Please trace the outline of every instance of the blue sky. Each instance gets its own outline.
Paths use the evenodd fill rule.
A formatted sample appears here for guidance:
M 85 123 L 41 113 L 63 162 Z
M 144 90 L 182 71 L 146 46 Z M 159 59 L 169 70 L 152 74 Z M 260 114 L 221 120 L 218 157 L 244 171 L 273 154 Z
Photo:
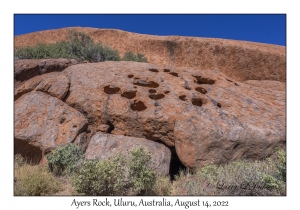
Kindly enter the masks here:
M 173 14 L 174 15 L 152 14 L 126 15 L 127 14 L 109 14 L 105 15 L 93 14 L 84 15 L 76 14 L 72 15 L 52 14 L 14 14 L 14 35 L 24 34 L 37 31 L 67 27 L 79 26 L 84 27 L 121 29 L 122 30 L 144 34 L 161 35 L 172 35 L 200 37 L 219 38 L 259 42 L 286 46 L 286 14 L 281 14 L 268 15 L 250 14 L 212 15 L 187 14 L 183 15 Z

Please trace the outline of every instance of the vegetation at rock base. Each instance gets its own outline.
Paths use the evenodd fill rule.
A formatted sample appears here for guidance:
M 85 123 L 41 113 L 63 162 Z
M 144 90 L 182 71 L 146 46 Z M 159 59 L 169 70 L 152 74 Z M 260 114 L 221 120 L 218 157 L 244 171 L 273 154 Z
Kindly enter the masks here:
M 139 53 L 135 54 L 130 51 L 125 53 L 123 58 L 121 59 L 118 51 L 111 48 L 107 46 L 102 45 L 101 42 L 95 43 L 91 37 L 87 34 L 73 30 L 70 30 L 66 41 L 63 41 L 51 44 L 46 44 L 40 43 L 34 46 L 23 47 L 15 49 L 15 59 L 36 59 L 59 58 L 64 58 L 75 59 L 79 61 L 97 62 L 108 61 L 118 61 L 122 60 L 126 61 L 147 62 L 145 55 Z
M 148 151 L 141 147 L 132 150 L 126 153 L 120 153 L 113 157 L 103 160 L 83 160 L 82 155 L 77 152 L 78 147 L 74 145 L 67 145 L 56 149 L 51 155 L 60 158 L 55 159 L 51 164 L 58 164 L 58 166 L 50 166 L 58 170 L 49 170 L 53 173 L 48 172 L 47 167 L 27 164 L 20 156 L 15 156 L 15 186 L 14 184 L 15 195 L 120 195 L 158 195 L 163 196 L 190 195 L 241 195 L 245 196 L 249 195 L 253 196 L 286 195 L 286 152 L 283 150 L 276 150 L 276 158 L 268 158 L 265 160 L 253 162 L 241 161 L 237 161 L 222 165 L 209 164 L 197 169 L 181 171 L 175 176 L 175 180 L 172 182 L 169 176 L 160 176 L 155 173 L 152 167 L 152 158 Z M 73 173 L 65 173 L 66 167 L 71 165 Z M 62 162 L 69 163 L 63 166 Z M 74 151 L 75 155 L 69 155 Z M 65 188 L 69 189 L 63 192 Z M 58 174 L 62 176 L 54 176 Z
M 286 153 L 282 150 L 278 150 L 276 159 L 269 158 L 263 161 L 252 162 L 240 161 L 232 162 L 225 165 L 218 166 L 213 164 L 210 164 L 192 171 L 182 171 L 176 176 L 176 180 L 173 184 L 174 189 L 173 194 L 176 195 L 182 195 L 182 193 L 189 195 L 249 195 L 253 196 L 274 195 L 286 195 L 286 180 L 285 176 L 286 172 Z
M 84 156 L 84 155 L 80 148 L 77 146 L 73 144 L 68 144 L 63 146 L 59 146 L 54 152 L 47 155 L 46 157 L 48 161 L 47 166 L 48 170 L 56 175 L 61 175 L 65 173 L 69 175 L 70 175 L 76 171 L 76 165 L 79 160 L 83 160 Z
M 49 173 L 45 167 L 36 165 L 31 165 L 19 159 L 15 160 L 14 183 L 14 195 L 19 196 L 37 196 L 54 194 L 63 188 L 61 184 L 50 172 Z
M 151 161 L 151 156 L 143 147 L 132 150 L 126 155 L 120 153 L 114 157 L 104 160 L 88 160 L 84 162 L 80 168 L 78 173 L 73 176 L 75 189 L 79 192 L 88 195 L 125 195 L 129 194 L 134 195 L 145 195 L 152 189 L 155 183 L 155 175 L 154 170 L 150 167 Z

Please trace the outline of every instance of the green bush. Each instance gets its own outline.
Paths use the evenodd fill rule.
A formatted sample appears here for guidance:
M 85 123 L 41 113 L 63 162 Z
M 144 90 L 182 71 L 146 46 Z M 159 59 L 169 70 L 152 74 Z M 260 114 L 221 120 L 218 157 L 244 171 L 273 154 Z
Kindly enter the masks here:
M 143 147 L 139 147 L 141 148 L 137 148 L 133 149 L 130 153 L 129 166 L 129 175 L 130 181 L 132 185 L 132 190 L 137 194 L 146 194 L 154 187 L 155 181 L 155 173 L 153 169 L 151 168 L 152 160 L 150 153 L 146 151 Z
M 139 53 L 135 54 L 131 51 L 129 51 L 125 53 L 122 59 L 124 61 L 130 61 L 143 62 L 147 62 L 147 57 L 146 59 L 145 55 Z
M 278 171 L 278 179 L 280 179 L 282 181 L 286 182 L 286 152 L 283 150 L 277 150 L 276 155 L 277 153 L 277 160 L 278 160 L 276 164 Z
M 116 61 L 120 60 L 119 54 L 117 51 L 110 48 L 106 46 L 104 46 L 100 43 L 95 44 L 90 36 L 84 33 L 72 30 L 71 29 L 67 37 L 67 41 L 63 41 L 52 44 L 37 44 L 36 46 L 30 47 L 19 48 L 15 50 L 15 58 L 22 59 L 32 59 L 55 58 L 65 58 L 76 59 L 80 61 L 99 62 L 109 60 Z
M 73 177 L 73 185 L 78 192 L 87 195 L 141 195 L 149 194 L 154 186 L 155 182 L 155 174 L 150 165 L 152 161 L 150 154 L 143 148 L 135 148 L 127 154 L 122 154 L 120 153 L 114 157 L 104 160 L 88 160 L 82 163 L 77 173 Z
M 125 189 L 126 184 L 125 179 L 124 164 L 125 164 L 123 156 L 122 157 L 119 153 L 116 157 L 105 160 L 100 161 L 96 160 L 86 160 L 80 168 L 78 173 L 74 177 L 73 185 L 77 192 L 92 196 L 99 196 L 104 195 L 108 196 L 113 195 L 122 195 L 125 193 L 126 187 Z
M 47 171 L 45 167 L 34 165 L 36 166 L 27 165 L 29 164 L 25 164 L 21 166 L 16 168 L 15 171 L 14 195 L 19 196 L 37 196 L 56 193 L 57 192 L 61 189 L 61 185 L 59 181 L 50 173 Z
M 76 165 L 78 161 L 83 159 L 84 157 L 83 153 L 80 148 L 76 145 L 72 144 L 68 144 L 66 145 L 57 147 L 55 151 L 52 153 L 47 155 L 46 157 L 48 161 L 47 166 L 48 170 L 56 175 L 62 175 L 65 173 L 64 172 L 69 175 L 70 175 L 75 172 L 76 168 L 77 169 Z

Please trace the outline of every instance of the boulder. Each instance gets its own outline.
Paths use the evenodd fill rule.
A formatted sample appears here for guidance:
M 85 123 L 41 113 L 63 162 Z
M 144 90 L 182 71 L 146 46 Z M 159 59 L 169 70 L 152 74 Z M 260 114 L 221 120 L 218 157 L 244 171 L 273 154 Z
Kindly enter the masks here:
M 142 147 L 146 149 L 151 155 L 153 162 L 152 166 L 158 174 L 163 175 L 167 175 L 169 172 L 170 163 L 171 157 L 171 153 L 169 149 L 164 145 L 156 142 L 141 138 L 128 137 L 120 135 L 115 135 L 98 133 L 91 137 L 88 147 L 86 151 L 86 159 L 98 159 L 100 160 L 109 158 L 114 156 L 118 153 L 125 153 L 130 151 L 135 148 Z
M 83 115 L 72 107 L 70 107 L 62 101 L 54 97 L 38 91 L 33 91 L 22 96 L 17 100 L 15 101 L 14 120 L 14 126 L 15 152 L 27 157 L 32 156 L 36 159 L 41 159 L 44 155 L 46 153 L 54 149 L 59 145 L 64 145 L 74 141 L 77 135 L 86 130 L 87 121 Z
M 65 69 L 66 67 L 77 64 L 78 62 L 74 59 L 68 59 L 61 58 L 57 59 L 24 59 L 16 60 L 14 63 L 14 77 L 17 81 L 21 81 L 22 82 L 27 80 L 35 76 L 47 73 L 61 71 Z
M 162 142 L 171 147 L 175 147 L 178 156 L 183 164 L 188 167 L 197 167 L 211 162 L 222 163 L 238 159 L 248 159 L 255 160 L 267 157 L 273 153 L 275 148 L 284 146 L 286 141 L 285 106 L 285 84 L 277 81 L 259 81 L 242 83 L 226 76 L 218 71 L 184 67 L 168 69 L 148 63 L 126 62 L 105 62 L 101 63 L 81 64 L 69 67 L 63 72 L 70 80 L 70 92 L 65 102 L 83 113 L 88 118 L 90 131 L 95 134 L 100 124 L 109 124 L 112 129 L 109 133 L 148 139 Z M 274 90 L 272 86 L 278 86 Z
M 62 100 L 66 95 L 69 89 L 69 87 L 70 83 L 68 79 L 64 74 L 57 72 L 53 72 L 34 77 L 24 82 L 15 89 L 15 100 L 16 100 L 24 94 L 33 91 L 33 90 L 40 91 L 44 92 L 52 96 Z

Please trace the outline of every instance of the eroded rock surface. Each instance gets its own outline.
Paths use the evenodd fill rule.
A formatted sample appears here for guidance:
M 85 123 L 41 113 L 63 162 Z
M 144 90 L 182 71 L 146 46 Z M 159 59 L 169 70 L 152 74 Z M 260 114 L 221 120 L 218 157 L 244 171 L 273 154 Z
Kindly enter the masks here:
M 165 175 L 169 173 L 170 162 L 171 158 L 171 152 L 167 147 L 162 144 L 151 141 L 141 138 L 128 137 L 120 135 L 116 135 L 97 133 L 91 139 L 86 152 L 86 159 L 98 159 L 102 160 L 116 155 L 117 153 L 128 152 L 135 148 L 142 147 L 146 149 L 151 155 L 153 162 L 152 166 L 158 174 Z
M 69 87 L 70 83 L 68 78 L 63 74 L 58 72 L 53 72 L 34 77 L 24 82 L 15 89 L 15 100 L 22 96 L 24 94 L 30 92 L 34 90 L 44 92 L 50 95 L 59 99 L 63 99 L 66 95 L 69 89 Z
M 15 36 L 15 47 L 32 46 L 38 43 L 54 43 L 60 41 L 66 40 L 69 31 L 72 30 L 83 32 L 91 36 L 95 42 L 99 42 L 119 51 L 121 55 L 128 51 L 139 53 L 146 55 L 148 62 L 169 68 L 176 67 L 196 67 L 202 69 L 213 69 L 221 72 L 237 81 L 242 82 L 246 80 L 274 80 L 284 82 L 286 81 L 286 48 L 283 46 L 243 41 L 232 40 L 211 38 L 172 36 L 159 36 L 133 33 L 120 30 L 76 27 L 53 30 L 49 30 L 26 34 L 25 35 Z
M 211 162 L 222 163 L 238 159 L 261 159 L 273 153 L 275 148 L 284 145 L 286 140 L 285 111 L 285 90 L 281 88 L 272 91 L 271 85 L 284 87 L 281 82 L 268 81 L 268 88 L 265 81 L 261 81 L 265 85 L 259 85 L 260 81 L 245 84 L 228 77 L 217 71 L 212 71 L 193 68 L 173 68 L 169 71 L 165 71 L 165 67 L 156 66 L 152 64 L 131 62 L 105 62 L 92 64 L 81 64 L 67 68 L 64 72 L 71 82 L 69 95 L 66 99 L 66 103 L 83 113 L 89 122 L 89 127 L 92 133 L 97 132 L 97 127 L 103 124 L 110 124 L 113 129 L 109 132 L 121 135 L 144 138 L 155 141 L 163 142 L 170 147 L 175 146 L 177 154 L 184 165 L 188 167 L 194 167 Z M 124 97 L 130 93 L 131 97 Z
M 14 123 L 15 153 L 20 153 L 24 156 L 32 155 L 42 157 L 45 153 L 54 149 L 59 145 L 66 144 L 74 141 L 75 137 L 86 129 L 87 121 L 82 114 L 58 99 L 44 93 L 38 91 L 34 91 L 24 95 L 15 101 Z M 38 152 L 41 155 L 37 155 Z
M 58 72 L 63 70 L 67 67 L 79 63 L 74 59 L 66 59 L 61 58 L 57 59 L 26 59 L 16 60 L 14 63 L 14 76 L 15 80 L 20 81 L 22 82 L 27 80 L 38 75 L 39 75 L 52 72 Z

